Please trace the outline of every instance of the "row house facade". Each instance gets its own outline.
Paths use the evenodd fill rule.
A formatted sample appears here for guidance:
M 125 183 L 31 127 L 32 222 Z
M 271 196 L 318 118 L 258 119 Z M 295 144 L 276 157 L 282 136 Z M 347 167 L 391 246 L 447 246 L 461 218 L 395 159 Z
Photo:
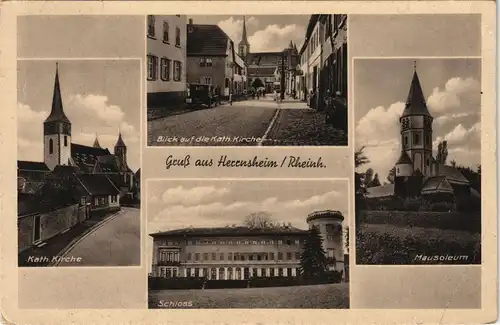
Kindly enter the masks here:
M 234 43 L 224 31 L 219 26 L 215 25 L 194 24 L 192 18 L 187 25 L 187 83 L 199 83 L 212 85 L 218 94 L 227 98 L 231 94 L 241 94 L 246 89 L 247 79 L 247 70 L 244 60 L 239 56 L 234 47 Z
M 187 35 L 186 31 L 187 19 L 186 15 L 147 15 L 147 77 L 148 107 L 159 107 L 180 106 L 184 104 L 186 93 L 186 65 L 187 43 Z
M 318 105 L 322 105 L 328 89 L 331 93 L 340 92 L 340 96 L 347 102 L 348 91 L 347 86 L 347 67 L 348 63 L 347 38 L 347 15 L 343 14 L 335 14 L 333 15 L 311 15 L 307 29 L 304 43 L 299 53 L 300 57 L 298 68 L 301 72 L 301 77 L 296 80 L 299 98 L 306 101 L 307 95 L 311 92 L 317 92 Z

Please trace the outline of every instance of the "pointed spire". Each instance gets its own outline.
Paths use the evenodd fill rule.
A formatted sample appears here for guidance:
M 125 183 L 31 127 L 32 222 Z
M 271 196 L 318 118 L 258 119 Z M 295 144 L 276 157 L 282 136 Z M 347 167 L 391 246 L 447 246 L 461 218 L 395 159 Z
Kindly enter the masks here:
M 246 23 L 246 19 L 244 15 L 243 17 L 243 23 L 242 38 L 240 42 L 240 44 L 243 44 L 249 46 L 249 43 L 247 37 Z
M 99 141 L 98 140 L 98 136 L 96 132 L 95 140 L 93 146 L 95 148 L 102 148 L 100 145 Z
M 120 147 L 126 147 L 126 146 L 122 138 L 121 132 L 119 132 L 119 136 L 117 141 L 115 145 L 115 148 Z
M 58 64 L 56 61 L 56 69 L 54 85 L 51 111 L 45 122 L 53 122 L 57 121 L 61 122 L 70 123 L 69 119 L 67 117 L 64 112 L 63 107 L 60 85 L 58 71 Z
M 416 60 L 414 63 L 414 71 L 406 103 L 405 108 L 401 117 L 412 115 L 424 115 L 431 116 L 427 108 L 426 102 L 416 69 Z
M 292 40 L 290 40 L 289 47 L 291 49 L 293 49 L 293 44 Z

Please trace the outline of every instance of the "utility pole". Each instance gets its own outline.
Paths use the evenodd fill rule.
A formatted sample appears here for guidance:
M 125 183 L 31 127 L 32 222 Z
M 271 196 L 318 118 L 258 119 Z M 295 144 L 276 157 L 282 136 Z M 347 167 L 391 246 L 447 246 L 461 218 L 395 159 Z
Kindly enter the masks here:
M 280 88 L 281 86 L 281 92 L 280 94 L 281 100 L 284 100 L 284 96 L 285 80 L 285 71 L 284 73 L 285 67 L 285 51 L 282 52 L 281 69 L 281 83 Z

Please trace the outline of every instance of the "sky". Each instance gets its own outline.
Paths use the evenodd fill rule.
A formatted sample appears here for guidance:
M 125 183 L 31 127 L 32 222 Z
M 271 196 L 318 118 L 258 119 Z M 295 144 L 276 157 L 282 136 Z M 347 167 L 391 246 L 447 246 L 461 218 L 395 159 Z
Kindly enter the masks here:
M 140 133 L 141 91 L 140 60 L 134 60 L 105 61 L 99 60 L 81 60 L 67 61 L 61 60 L 59 64 L 59 76 L 64 110 L 72 125 L 72 142 L 84 145 L 92 146 L 97 133 L 101 147 L 109 148 L 112 153 L 120 129 L 124 141 L 128 148 L 127 159 L 129 167 L 135 172 L 140 166 Z M 20 60 L 18 66 L 18 160 L 43 161 L 43 122 L 50 112 L 53 92 L 56 62 L 51 60 Z
M 458 165 L 469 166 L 475 170 L 480 162 L 481 143 L 480 139 L 481 125 L 480 116 L 481 108 L 480 104 L 481 94 L 480 79 L 481 63 L 480 59 L 422 59 L 416 61 L 416 67 L 429 111 L 433 118 L 433 147 L 435 156 L 438 143 L 446 139 L 448 143 L 448 163 L 454 159 Z M 404 108 L 414 69 L 414 59 L 356 59 L 354 63 L 354 95 L 355 135 L 356 149 L 366 145 L 365 153 L 372 163 L 362 166 L 363 171 L 367 168 L 373 168 L 381 180 L 385 180 L 389 170 L 393 167 L 400 154 L 400 131 L 399 118 Z
M 299 51 L 303 43 L 310 15 L 258 15 L 254 16 L 246 16 L 247 37 L 250 44 L 250 52 L 267 52 L 280 51 L 289 46 L 290 40 L 295 42 Z M 243 16 L 211 15 L 202 16 L 200 15 L 194 15 L 187 18 L 192 19 L 194 24 L 216 24 L 237 44 L 241 40 L 243 21 Z
M 147 186 L 147 206 L 148 224 L 147 229 L 148 235 L 152 233 L 188 227 L 223 227 L 227 225 L 242 225 L 245 217 L 251 213 L 258 212 L 266 212 L 271 214 L 272 221 L 290 223 L 294 227 L 302 229 L 309 229 L 306 221 L 307 215 L 315 211 L 331 209 L 341 211 L 344 217 L 344 227 L 349 224 L 348 211 L 348 182 L 343 180 L 329 181 L 308 180 L 292 181 L 212 181 L 208 180 L 200 181 L 148 181 Z M 150 260 L 152 248 L 152 238 L 148 236 L 148 255 Z

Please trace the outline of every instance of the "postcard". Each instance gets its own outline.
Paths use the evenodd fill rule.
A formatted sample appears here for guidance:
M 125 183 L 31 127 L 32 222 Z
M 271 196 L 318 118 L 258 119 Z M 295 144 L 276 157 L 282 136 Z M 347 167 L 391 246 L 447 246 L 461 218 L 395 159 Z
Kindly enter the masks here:
M 197 324 L 454 323 L 490 323 L 497 319 L 497 228 L 495 2 L 451 2 L 199 1 L 55 2 L 7 2 L 0 9 L 0 95 L 4 116 L 0 120 L 1 140 L 0 197 L 2 253 L 2 315 L 7 322 L 26 324 L 82 323 Z

